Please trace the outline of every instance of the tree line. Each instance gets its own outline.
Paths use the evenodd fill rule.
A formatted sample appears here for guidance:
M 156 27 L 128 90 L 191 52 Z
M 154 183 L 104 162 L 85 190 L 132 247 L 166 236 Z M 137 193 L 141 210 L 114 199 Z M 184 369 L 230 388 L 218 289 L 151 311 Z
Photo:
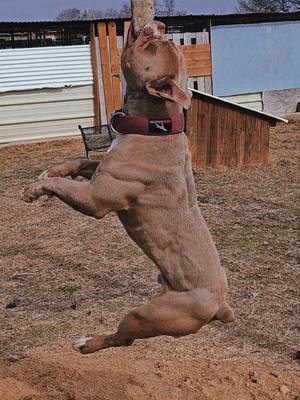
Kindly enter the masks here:
M 300 11 L 300 0 L 238 0 L 238 5 L 236 11 L 240 13 L 270 13 L 283 12 L 283 13 L 296 11 Z
M 109 8 L 105 9 L 93 9 L 81 10 L 77 8 L 70 8 L 62 10 L 55 19 L 59 21 L 74 20 L 86 20 L 110 18 L 131 18 L 131 12 L 130 1 L 128 0 L 122 3 L 120 9 Z M 281 12 L 285 13 L 300 10 L 300 0 L 238 0 L 236 10 L 239 13 L 272 13 Z M 176 0 L 154 0 L 157 17 L 158 16 L 166 16 L 185 15 L 188 13 L 184 10 L 179 10 L 176 5 Z M 201 1 L 196 0 L 199 4 L 199 12 L 196 14 L 201 14 Z
M 128 0 L 123 2 L 120 9 L 109 8 L 105 9 L 93 9 L 81 10 L 77 8 L 72 8 L 64 9 L 57 15 L 56 20 L 60 21 L 73 20 L 90 20 L 94 19 L 115 18 L 131 18 L 131 12 L 130 1 Z M 156 13 L 156 15 L 161 16 L 184 15 L 186 14 L 186 11 L 177 9 L 176 4 L 176 0 L 158 0 L 154 2 Z

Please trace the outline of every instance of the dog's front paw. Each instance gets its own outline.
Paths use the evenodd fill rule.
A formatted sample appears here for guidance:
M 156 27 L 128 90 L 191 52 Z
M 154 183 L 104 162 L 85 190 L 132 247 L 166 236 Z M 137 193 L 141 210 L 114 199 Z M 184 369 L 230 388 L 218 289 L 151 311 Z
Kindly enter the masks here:
M 43 181 L 39 181 L 41 182 L 36 182 L 32 184 L 25 188 L 21 195 L 21 199 L 26 202 L 30 203 L 36 200 L 41 196 L 44 194 L 45 194 L 43 188 Z
M 52 167 L 47 170 L 43 172 L 39 175 L 38 180 L 45 180 L 50 178 L 57 177 L 61 178 L 68 177 L 74 178 L 78 175 L 80 168 L 81 163 L 79 162 L 81 161 L 69 161 L 63 164 Z
M 67 176 L 69 171 L 65 171 L 65 167 L 64 169 L 63 166 L 58 165 L 60 166 L 53 167 L 48 169 L 43 172 L 38 176 L 38 180 L 45 180 L 54 177 L 63 177 Z

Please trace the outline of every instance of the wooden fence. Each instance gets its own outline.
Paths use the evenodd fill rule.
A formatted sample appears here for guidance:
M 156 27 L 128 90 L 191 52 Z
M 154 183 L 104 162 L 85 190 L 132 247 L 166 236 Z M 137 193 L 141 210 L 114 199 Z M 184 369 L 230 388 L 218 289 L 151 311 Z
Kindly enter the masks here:
M 94 81 L 93 85 L 94 91 L 94 99 L 95 125 L 106 124 L 109 120 L 113 111 L 122 107 L 122 100 L 125 89 L 125 83 L 121 73 L 120 60 L 124 43 L 126 39 L 129 26 L 129 21 L 124 22 L 123 36 L 118 36 L 115 22 L 106 23 L 102 22 L 95 25 L 91 23 L 90 31 L 92 58 Z M 195 33 L 170 33 L 166 35 L 169 40 L 177 44 L 180 48 L 186 60 L 189 78 L 188 86 L 208 93 L 212 93 L 212 72 L 211 49 L 208 32 L 197 32 Z

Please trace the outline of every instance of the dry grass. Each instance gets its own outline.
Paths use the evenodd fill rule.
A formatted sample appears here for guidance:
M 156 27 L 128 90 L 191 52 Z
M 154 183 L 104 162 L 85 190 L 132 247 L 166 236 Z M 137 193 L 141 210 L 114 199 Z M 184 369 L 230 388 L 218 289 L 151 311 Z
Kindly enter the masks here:
M 78 214 L 56 199 L 42 199 L 30 205 L 19 201 L 19 191 L 50 165 L 85 155 L 82 144 L 77 140 L 8 147 L 0 150 L 1 200 L 2 235 L 1 240 L 0 322 L 1 330 L 0 394 L 5 400 L 34 399 L 166 399 L 295 399 L 300 388 L 297 382 L 297 363 L 293 356 L 299 348 L 299 270 L 297 262 L 297 160 L 300 123 L 296 122 L 290 126 L 281 125 L 272 132 L 271 145 L 272 163 L 267 166 L 232 169 L 207 170 L 195 176 L 199 203 L 203 214 L 216 241 L 230 283 L 230 301 L 237 315 L 237 321 L 233 325 L 212 324 L 202 329 L 198 334 L 181 339 L 161 338 L 139 342 L 129 349 L 111 349 L 87 358 L 71 353 L 68 345 L 77 334 L 97 331 L 109 332 L 115 328 L 118 320 L 132 307 L 147 301 L 157 290 L 157 272 L 151 263 L 127 236 L 115 215 L 110 215 L 100 222 Z M 16 308 L 6 309 L 6 304 L 16 297 L 22 301 Z M 8 395 L 7 380 L 13 383 L 15 390 Z M 8 358 L 13 354 L 20 360 L 13 364 Z

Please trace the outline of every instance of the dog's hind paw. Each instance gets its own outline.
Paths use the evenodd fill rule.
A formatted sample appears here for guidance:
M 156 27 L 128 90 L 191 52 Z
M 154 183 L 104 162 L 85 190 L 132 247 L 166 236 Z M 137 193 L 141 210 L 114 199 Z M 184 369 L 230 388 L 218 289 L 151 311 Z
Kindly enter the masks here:
M 93 353 L 97 351 L 111 347 L 116 345 L 113 340 L 112 335 L 104 336 L 106 335 L 89 335 L 87 336 L 82 336 L 75 340 L 73 344 L 73 346 L 74 350 L 78 351 L 83 354 L 88 354 Z
M 74 350 L 81 352 L 83 354 L 88 354 L 84 351 L 87 350 L 87 346 L 86 345 L 88 341 L 92 339 L 92 336 L 81 336 L 74 341 L 72 346 Z

